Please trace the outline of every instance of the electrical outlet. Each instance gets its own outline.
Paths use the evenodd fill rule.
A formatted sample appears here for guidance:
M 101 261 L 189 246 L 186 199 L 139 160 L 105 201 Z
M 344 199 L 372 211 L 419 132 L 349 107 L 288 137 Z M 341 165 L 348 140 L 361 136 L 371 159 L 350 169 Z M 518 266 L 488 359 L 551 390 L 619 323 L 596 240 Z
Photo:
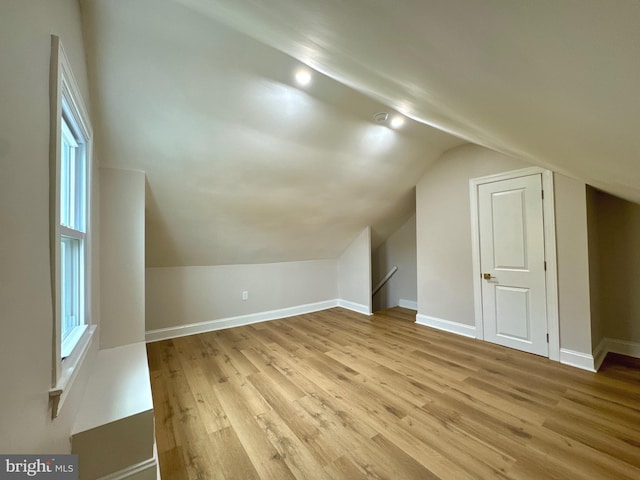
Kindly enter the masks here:
M 242 300 L 248 300 L 249 294 L 249 292 L 247 291 L 243 291 L 242 294 Z

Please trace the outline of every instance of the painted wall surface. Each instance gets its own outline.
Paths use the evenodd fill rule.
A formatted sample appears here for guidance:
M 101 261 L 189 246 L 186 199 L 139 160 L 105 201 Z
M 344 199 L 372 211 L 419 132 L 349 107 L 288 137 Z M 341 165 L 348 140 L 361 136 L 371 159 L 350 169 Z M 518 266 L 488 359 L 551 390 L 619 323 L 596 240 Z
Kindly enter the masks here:
M 416 201 L 417 217 L 418 308 L 420 314 L 468 325 L 475 325 L 473 291 L 469 191 L 469 179 L 524 168 L 531 165 L 478 146 L 466 145 L 449 151 L 427 171 L 418 184 Z M 561 175 L 555 175 L 557 258 L 558 264 L 560 343 L 561 348 L 591 354 L 591 333 L 589 299 L 585 184 Z
M 557 251 L 560 340 L 561 348 L 589 354 L 592 352 L 588 246 L 586 190 L 586 183 L 558 174 L 554 174 L 555 211 L 556 217 L 556 243 Z
M 591 259 L 591 266 L 596 265 L 592 275 L 592 295 L 596 295 L 600 302 L 591 305 L 599 322 L 596 332 L 600 336 L 622 341 L 640 343 L 640 266 L 640 205 L 635 204 L 594 189 L 590 189 L 589 198 L 589 252 Z M 600 340 L 593 338 L 594 349 Z
M 143 172 L 101 167 L 100 172 L 101 220 L 101 317 L 103 321 L 101 331 L 101 348 L 109 348 L 144 341 L 145 323 L 145 176 Z
M 189 267 L 164 267 L 146 268 L 146 330 L 153 330 L 262 312 L 336 299 L 338 295 L 336 278 L 337 260 L 315 260 L 309 261 L 265 264 Z M 248 291 L 248 300 L 242 300 L 242 291 Z
M 372 304 L 371 295 L 372 291 L 371 266 L 371 232 L 370 227 L 367 227 L 357 236 L 341 255 L 338 261 L 338 293 L 341 300 L 352 303 L 357 305 L 363 313 L 371 313 L 372 309 Z
M 0 173 L 0 222 L 4 226 L 0 238 L 0 363 L 0 383 L 4 386 L 0 399 L 0 453 L 64 453 L 70 451 L 69 434 L 91 366 L 90 360 L 84 363 L 58 418 L 52 421 L 47 390 L 51 387 L 53 318 L 49 239 L 50 231 L 49 188 L 49 76 L 51 41 L 50 34 L 56 34 L 61 38 L 85 103 L 89 107 L 88 84 L 78 2 L 74 0 L 3 0 L 0 5 L 0 56 L 2 63 L 0 74 Z M 90 322 L 99 323 L 99 295 L 95 293 L 92 305 Z M 99 266 L 94 254 L 93 275 L 97 279 Z M 94 208 L 91 229 L 99 218 Z
M 94 479 L 150 459 L 153 455 L 154 435 L 153 404 L 149 370 L 145 343 L 141 342 L 115 348 L 99 350 L 91 377 L 86 389 L 82 407 L 79 412 L 73 429 L 72 452 L 79 455 L 79 466 L 83 479 Z
M 416 218 L 415 213 L 378 248 L 372 254 L 373 287 L 378 283 L 394 265 L 398 266 L 398 270 L 391 279 L 373 298 L 373 307 L 375 311 L 400 305 L 400 300 L 417 302 Z
M 586 188 L 587 212 L 588 246 L 589 266 L 590 312 L 591 320 L 591 329 L 592 349 L 595 349 L 605 337 L 605 331 L 603 322 L 601 317 L 602 307 L 602 298 L 603 288 L 606 285 L 602 276 L 600 265 L 601 250 L 599 234 L 600 232 L 598 204 L 603 193 L 588 185 Z
M 469 179 L 531 166 L 523 162 L 475 145 L 466 145 L 448 151 L 426 172 L 416 186 L 417 276 L 417 297 L 419 314 L 468 325 L 475 325 L 474 314 L 469 185 Z

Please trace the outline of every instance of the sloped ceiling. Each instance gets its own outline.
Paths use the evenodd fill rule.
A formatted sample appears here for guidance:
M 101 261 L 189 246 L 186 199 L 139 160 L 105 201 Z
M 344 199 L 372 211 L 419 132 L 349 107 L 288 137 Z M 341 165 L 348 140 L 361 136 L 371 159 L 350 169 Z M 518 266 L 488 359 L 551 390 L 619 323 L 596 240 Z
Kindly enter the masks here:
M 579 177 L 606 190 L 640 202 L 640 96 L 637 91 L 640 80 L 640 3 L 636 0 L 487 0 L 350 0 L 346 1 L 294 0 L 178 0 L 194 9 L 222 20 L 266 43 L 326 72 L 349 85 L 428 124 L 434 125 L 468 140 Z
M 633 0 L 496 1 L 454 0 L 135 0 L 125 2 L 90 0 L 83 3 L 102 163 L 145 170 L 148 175 L 148 265 L 195 265 L 287 260 L 336 256 L 365 224 L 373 224 L 380 239 L 411 211 L 411 187 L 432 160 L 461 140 L 429 127 L 580 178 L 609 192 L 640 203 L 640 94 L 640 2 Z M 418 120 L 399 132 L 371 123 L 372 112 L 392 108 Z M 321 72 L 307 91 L 294 87 L 290 75 L 300 61 Z
M 316 71 L 309 87 L 301 88 L 294 83 L 294 74 L 303 64 L 288 55 L 255 40 L 209 16 L 171 0 L 135 0 L 126 2 L 101 0 L 82 3 L 87 42 L 97 154 L 103 166 L 143 170 L 147 175 L 147 266 L 206 265 L 273 262 L 337 257 L 366 225 L 372 225 L 376 242 L 382 240 L 400 226 L 415 210 L 414 185 L 429 164 L 444 151 L 464 142 L 450 135 L 410 120 L 398 131 L 374 122 L 373 114 L 380 111 L 394 112 L 386 106 Z

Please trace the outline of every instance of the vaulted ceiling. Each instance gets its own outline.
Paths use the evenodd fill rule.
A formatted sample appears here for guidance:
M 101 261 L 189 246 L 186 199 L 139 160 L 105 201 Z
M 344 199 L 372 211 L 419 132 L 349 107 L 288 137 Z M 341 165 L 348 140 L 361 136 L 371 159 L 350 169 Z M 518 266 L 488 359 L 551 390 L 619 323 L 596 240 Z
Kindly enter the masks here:
M 82 1 L 99 157 L 102 164 L 147 171 L 147 262 L 149 266 L 245 263 L 336 257 L 364 225 L 373 224 L 377 240 L 384 238 L 408 217 L 413 209 L 413 185 L 440 153 L 467 140 L 582 179 L 612 193 L 640 203 L 640 94 L 640 2 L 633 0 L 541 0 L 537 1 L 411 0 L 135 0 L 128 1 L 88 0 Z M 401 112 L 411 119 L 398 131 L 371 119 L 377 111 Z M 303 64 L 313 68 L 312 84 L 303 88 L 296 85 L 292 75 Z

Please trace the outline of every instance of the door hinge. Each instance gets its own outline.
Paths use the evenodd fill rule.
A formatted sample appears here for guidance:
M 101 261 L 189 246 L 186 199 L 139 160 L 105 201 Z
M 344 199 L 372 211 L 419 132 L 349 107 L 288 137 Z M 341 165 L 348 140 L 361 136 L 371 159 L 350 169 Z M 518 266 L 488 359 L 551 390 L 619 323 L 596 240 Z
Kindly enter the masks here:
M 544 190 L 541 190 L 541 198 L 544 199 Z
M 547 332 L 546 336 L 546 340 L 548 344 L 549 342 L 549 335 Z
M 547 269 L 547 263 L 548 262 L 544 261 L 544 271 L 548 270 Z

